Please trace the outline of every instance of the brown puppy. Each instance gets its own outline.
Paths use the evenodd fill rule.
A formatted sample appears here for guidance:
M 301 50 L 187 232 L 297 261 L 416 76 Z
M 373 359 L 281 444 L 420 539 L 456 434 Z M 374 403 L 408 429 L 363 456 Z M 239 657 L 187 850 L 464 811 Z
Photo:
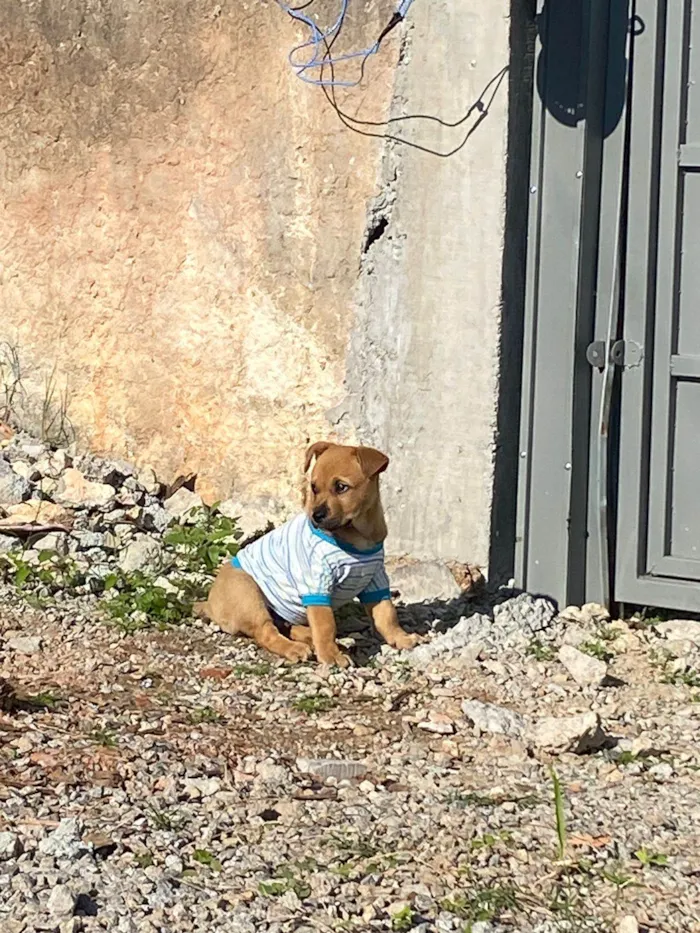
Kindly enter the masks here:
M 388 467 L 388 457 L 374 449 L 317 442 L 306 451 L 304 472 L 314 463 L 305 498 L 305 514 L 299 516 L 245 548 L 234 561 L 221 568 L 205 603 L 196 604 L 196 612 L 211 619 L 227 632 L 250 636 L 261 646 L 291 661 L 306 660 L 314 650 L 319 662 L 346 667 L 351 661 L 337 646 L 334 608 L 359 596 L 380 635 L 391 647 L 411 649 L 419 639 L 401 629 L 391 598 L 383 565 L 383 544 L 387 531 L 379 494 L 379 475 Z M 291 624 L 290 639 L 282 635 L 275 624 L 274 616 Z

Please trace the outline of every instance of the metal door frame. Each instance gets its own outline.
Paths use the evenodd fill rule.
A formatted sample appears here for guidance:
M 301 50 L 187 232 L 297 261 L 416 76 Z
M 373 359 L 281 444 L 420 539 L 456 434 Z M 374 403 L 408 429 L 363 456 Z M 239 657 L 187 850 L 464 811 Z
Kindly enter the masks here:
M 525 588 L 553 596 L 561 605 L 607 598 L 607 543 L 598 505 L 602 492 L 593 443 L 602 379 L 596 378 L 587 357 L 587 349 L 597 336 L 606 338 L 615 285 L 612 259 L 615 254 L 614 214 L 619 212 L 624 145 L 626 89 L 616 70 L 620 49 L 614 26 L 621 13 L 625 24 L 629 16 L 627 0 L 579 0 L 540 0 L 538 7 L 538 66 L 533 115 L 520 444 L 520 460 L 516 538 L 516 582 Z M 568 106 L 559 108 L 558 87 L 576 61 L 578 87 L 568 87 Z
M 676 274 L 676 220 L 668 204 L 674 190 L 680 191 L 679 171 L 684 159 L 681 99 L 685 81 L 689 3 L 681 0 L 636 0 L 636 14 L 645 31 L 638 41 L 647 43 L 647 53 L 635 63 L 631 110 L 630 165 L 630 190 L 643 193 L 640 197 L 630 196 L 627 250 L 628 265 L 647 270 L 647 276 L 629 276 L 625 308 L 625 340 L 643 348 L 640 365 L 624 373 L 621 398 L 620 479 L 619 518 L 621 529 L 632 529 L 632 535 L 620 534 L 617 541 L 615 595 L 622 602 L 662 606 L 673 609 L 700 610 L 700 584 L 680 577 L 698 572 L 698 562 L 666 556 L 652 541 L 648 527 L 665 528 L 666 512 L 665 494 L 669 464 L 668 424 L 671 380 L 668 366 L 675 367 L 675 378 L 698 376 L 687 370 L 687 360 L 673 355 L 670 313 L 656 315 L 656 306 L 673 293 Z M 700 31 L 700 11 L 696 11 L 692 28 Z M 651 192 L 658 192 L 651 210 L 648 201 Z

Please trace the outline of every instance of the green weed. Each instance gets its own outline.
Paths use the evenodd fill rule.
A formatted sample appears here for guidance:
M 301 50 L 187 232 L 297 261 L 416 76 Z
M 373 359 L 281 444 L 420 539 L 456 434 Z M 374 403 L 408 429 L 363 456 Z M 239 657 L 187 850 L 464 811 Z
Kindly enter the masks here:
M 412 908 L 406 905 L 391 916 L 391 929 L 394 931 L 409 931 L 415 924 L 416 915 Z
M 667 865 L 668 861 L 668 857 L 664 854 L 649 850 L 645 847 L 642 847 L 633 854 L 643 867 L 663 867 Z
M 95 743 L 104 747 L 113 748 L 117 746 L 117 740 L 113 732 L 107 729 L 102 728 L 98 728 L 88 734 L 88 738 Z
M 202 865 L 215 871 L 222 871 L 222 864 L 212 853 L 205 849 L 196 849 L 194 852 L 192 857 L 194 861 Z
M 466 921 L 465 932 L 470 933 L 473 923 L 482 922 L 487 922 L 500 919 L 505 912 L 515 912 L 520 908 L 519 892 L 515 886 L 497 884 L 492 886 L 475 885 L 469 892 L 453 899 L 449 899 L 442 902 L 442 909 Z
M 181 824 L 181 821 L 177 819 L 166 811 L 149 804 L 146 809 L 148 814 L 149 819 L 155 829 L 165 831 L 177 831 Z
M 564 797 L 560 781 L 556 770 L 552 767 L 551 772 L 555 810 L 555 820 L 558 844 L 557 851 L 557 856 L 560 861 L 564 859 L 566 851 L 567 839 L 566 820 L 564 806 Z
M 272 671 L 272 665 L 268 662 L 262 661 L 262 662 L 246 664 L 238 664 L 234 666 L 233 671 L 234 675 L 238 677 L 247 677 L 245 676 L 262 677 L 266 676 Z
M 579 645 L 579 650 L 588 655 L 608 663 L 614 657 L 613 653 L 609 650 L 603 642 L 595 639 L 586 641 Z
M 545 662 L 551 661 L 555 658 L 555 653 L 552 647 L 543 643 L 540 639 L 535 638 L 530 641 L 526 649 L 526 654 L 538 661 Z
M 192 710 L 187 716 L 188 722 L 194 725 L 205 723 L 217 723 L 222 721 L 223 717 L 215 710 L 208 706 L 204 706 Z
M 191 617 L 192 607 L 191 601 L 183 599 L 178 593 L 174 593 L 155 584 L 153 579 L 139 570 L 128 574 L 113 575 L 104 600 L 104 607 L 117 626 L 129 634 L 154 624 L 161 627 L 179 624 Z
M 336 701 L 332 698 L 324 696 L 305 696 L 297 699 L 293 704 L 294 709 L 309 715 L 326 712 L 336 706 Z
M 203 507 L 191 510 L 190 517 L 195 520 L 193 524 L 175 524 L 163 539 L 166 547 L 172 549 L 177 556 L 177 562 L 182 570 L 213 575 L 227 558 L 232 558 L 239 551 L 238 542 L 242 536 L 235 521 L 219 513 L 215 506 L 210 508 Z

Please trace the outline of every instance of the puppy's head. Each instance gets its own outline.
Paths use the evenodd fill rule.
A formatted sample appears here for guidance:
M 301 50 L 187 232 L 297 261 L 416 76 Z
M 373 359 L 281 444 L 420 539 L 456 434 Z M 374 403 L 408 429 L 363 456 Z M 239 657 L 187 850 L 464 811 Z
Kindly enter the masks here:
M 378 476 L 387 468 L 389 461 L 387 456 L 373 448 L 344 446 L 326 442 L 317 442 L 307 449 L 305 463 L 305 474 L 315 461 L 307 484 L 305 508 L 314 525 L 331 533 L 344 528 L 363 526 L 371 513 L 379 508 L 379 495 Z

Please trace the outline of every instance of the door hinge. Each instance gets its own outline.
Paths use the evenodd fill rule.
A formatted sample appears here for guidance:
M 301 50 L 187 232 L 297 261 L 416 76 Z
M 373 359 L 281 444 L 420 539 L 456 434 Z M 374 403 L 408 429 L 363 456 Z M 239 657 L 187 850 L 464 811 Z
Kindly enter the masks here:
M 602 371 L 609 364 L 623 368 L 637 367 L 643 359 L 643 348 L 634 341 L 616 340 L 607 345 L 606 341 L 600 340 L 591 342 L 586 349 L 586 359 L 593 368 L 597 368 Z

